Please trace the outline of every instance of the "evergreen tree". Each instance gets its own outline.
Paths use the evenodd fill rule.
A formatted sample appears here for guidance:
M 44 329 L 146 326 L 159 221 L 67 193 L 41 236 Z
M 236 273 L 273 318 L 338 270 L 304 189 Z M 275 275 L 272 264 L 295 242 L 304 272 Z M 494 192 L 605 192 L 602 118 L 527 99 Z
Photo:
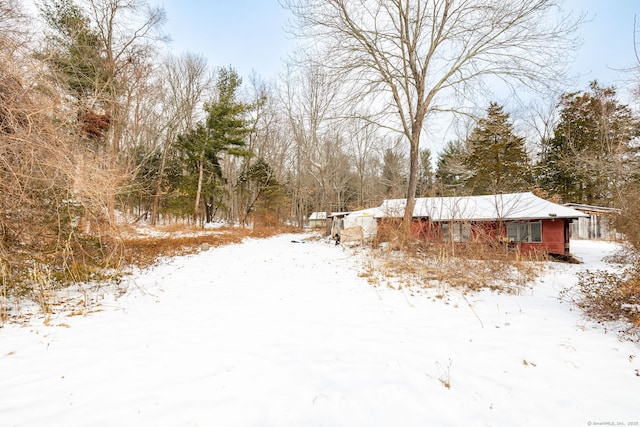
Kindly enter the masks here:
M 230 68 L 221 68 L 218 72 L 218 76 L 216 84 L 216 96 L 214 100 L 205 104 L 205 111 L 207 112 L 206 127 L 208 134 L 208 139 L 211 147 L 215 153 L 224 152 L 234 155 L 246 155 L 245 144 L 245 138 L 251 130 L 245 116 L 249 109 L 250 105 L 237 99 L 242 80 L 234 69 Z M 211 159 L 217 163 L 217 155 L 215 159 Z
M 492 101 L 488 108 L 486 117 L 479 120 L 468 139 L 469 154 L 465 160 L 465 164 L 472 173 L 466 184 L 473 194 L 485 194 L 515 192 L 526 190 L 531 187 L 532 179 L 531 164 L 525 148 L 524 139 L 514 134 L 512 125 L 509 121 L 509 114 L 503 111 L 503 107 Z
M 194 206 L 193 217 L 196 222 L 202 197 L 205 193 L 205 221 L 212 221 L 215 210 L 219 207 L 217 202 L 220 191 L 218 184 L 223 179 L 220 161 L 222 155 L 227 154 L 239 156 L 246 156 L 250 154 L 245 148 L 245 138 L 251 130 L 245 120 L 245 113 L 249 110 L 249 105 L 236 99 L 242 80 L 233 68 L 223 68 L 219 71 L 216 87 L 216 95 L 214 100 L 205 104 L 207 115 L 206 121 L 187 133 L 178 137 L 178 145 L 191 168 L 191 173 L 187 175 L 185 181 L 191 183 L 195 182 Z
M 59 79 L 77 99 L 81 99 L 96 95 L 96 91 L 104 86 L 106 78 L 104 70 L 106 65 L 101 55 L 102 49 L 99 37 L 96 31 L 92 29 L 90 19 L 73 0 L 47 0 L 40 5 L 40 13 L 47 26 L 47 36 L 48 46 L 42 54 L 44 58 Z
M 600 87 L 596 81 L 590 83 L 590 91 L 564 94 L 560 101 L 560 117 L 552 138 L 543 142 L 538 168 L 540 185 L 549 192 L 558 194 L 565 201 L 607 205 L 615 195 L 615 191 L 635 176 L 634 158 L 633 148 L 631 141 L 637 134 L 637 123 L 629 108 L 617 101 L 615 88 L 611 87 Z
M 381 180 L 384 195 L 388 198 L 397 198 L 402 197 L 407 180 L 407 175 L 405 172 L 405 167 L 406 163 L 402 155 L 393 149 L 386 149 L 383 154 L 383 160 Z
M 417 196 L 420 197 L 428 196 L 433 188 L 434 175 L 433 168 L 431 162 L 431 151 L 428 149 L 421 149 L 419 155 L 419 166 L 420 166 L 419 170 L 417 190 Z
M 458 140 L 456 141 L 449 141 L 439 155 L 435 177 L 439 195 L 461 195 L 466 194 L 466 189 L 464 185 L 470 174 L 466 164 L 467 151 L 464 142 Z
M 82 136 L 93 139 L 102 139 L 110 126 L 111 118 L 108 114 L 102 114 L 95 112 L 105 108 L 101 103 L 103 92 L 109 88 L 108 65 L 104 57 L 99 34 L 92 27 L 90 19 L 80 7 L 72 0 L 47 0 L 38 7 L 47 27 L 47 44 L 44 50 L 39 54 L 49 66 L 54 78 L 65 92 L 73 97 L 76 102 L 79 129 Z
M 286 192 L 284 186 L 275 178 L 275 173 L 270 165 L 264 159 L 259 158 L 255 163 L 239 176 L 237 183 L 237 187 L 245 199 L 243 210 L 244 214 L 242 221 L 244 223 L 249 215 L 253 214 L 255 220 L 262 223 L 262 225 L 278 225 L 282 208 L 284 207 L 286 200 Z

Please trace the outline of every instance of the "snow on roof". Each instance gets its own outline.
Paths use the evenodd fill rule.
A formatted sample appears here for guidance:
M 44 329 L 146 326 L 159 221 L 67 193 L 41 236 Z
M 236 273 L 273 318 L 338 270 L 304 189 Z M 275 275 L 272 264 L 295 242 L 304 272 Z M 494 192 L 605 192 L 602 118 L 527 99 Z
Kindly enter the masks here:
M 312 212 L 308 219 L 311 220 L 322 220 L 326 219 L 326 212 Z
M 346 216 L 351 212 L 345 211 L 343 212 L 332 212 L 329 216 L 330 218 L 335 217 L 342 217 Z
M 621 209 L 609 207 L 596 206 L 592 205 L 575 203 L 565 203 L 564 206 L 583 212 L 588 212 L 611 213 L 617 213 L 617 214 L 621 213 Z
M 324 212 L 314 212 L 310 215 L 308 219 L 311 220 L 323 220 L 327 219 L 327 213 L 323 211 Z M 336 216 L 345 216 L 350 213 L 348 212 L 331 212 L 329 216 L 330 218 Z
M 376 208 L 371 208 L 360 210 L 354 211 L 348 214 L 347 216 L 351 218 L 358 217 L 375 217 L 377 218 L 382 213 L 378 207 L 374 207 Z
M 425 198 L 417 198 L 412 217 L 427 217 L 432 221 L 448 221 L 457 220 L 461 221 L 482 220 L 520 220 L 588 217 L 583 213 L 538 197 L 527 191 L 526 193 L 501 194 L 478 196 L 439 197 Z M 375 218 L 390 217 L 403 217 L 407 199 L 391 199 L 383 201 Z

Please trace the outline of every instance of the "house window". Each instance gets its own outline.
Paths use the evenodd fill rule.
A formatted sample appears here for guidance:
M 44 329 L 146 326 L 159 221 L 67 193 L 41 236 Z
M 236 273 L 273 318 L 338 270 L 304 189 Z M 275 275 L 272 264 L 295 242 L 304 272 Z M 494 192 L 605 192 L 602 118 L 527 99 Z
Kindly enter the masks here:
M 465 223 L 458 223 L 454 222 L 452 223 L 442 223 L 441 226 L 442 240 L 445 242 L 466 242 L 470 240 L 471 236 L 471 224 Z
M 542 227 L 541 222 L 512 222 L 507 224 L 507 237 L 510 242 L 527 242 L 538 243 L 542 242 Z

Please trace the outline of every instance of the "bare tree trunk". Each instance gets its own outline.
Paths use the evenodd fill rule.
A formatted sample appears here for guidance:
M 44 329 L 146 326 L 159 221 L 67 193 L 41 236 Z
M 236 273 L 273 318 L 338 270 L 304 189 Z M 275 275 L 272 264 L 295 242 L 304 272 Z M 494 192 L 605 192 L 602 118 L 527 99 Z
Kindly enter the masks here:
M 413 138 L 415 141 L 411 141 L 410 160 L 409 177 L 408 181 L 407 200 L 403 220 L 403 224 L 405 231 L 409 232 L 413 217 L 413 213 L 415 205 L 415 198 L 418 178 L 419 140 L 420 133 L 418 132 L 417 136 Z
M 198 167 L 199 172 L 198 177 L 198 181 L 196 195 L 194 204 L 194 208 L 193 217 L 194 225 L 197 225 L 198 215 L 202 186 L 204 171 L 204 151 L 201 151 Z
M 156 187 L 154 196 L 152 201 L 151 218 L 151 225 L 154 226 L 156 225 L 159 218 L 159 210 L 160 200 L 162 192 L 162 184 L 164 177 L 164 170 L 165 170 L 167 154 L 169 149 L 169 144 L 164 144 L 161 160 L 161 163 L 158 172 L 158 176 L 156 182 Z

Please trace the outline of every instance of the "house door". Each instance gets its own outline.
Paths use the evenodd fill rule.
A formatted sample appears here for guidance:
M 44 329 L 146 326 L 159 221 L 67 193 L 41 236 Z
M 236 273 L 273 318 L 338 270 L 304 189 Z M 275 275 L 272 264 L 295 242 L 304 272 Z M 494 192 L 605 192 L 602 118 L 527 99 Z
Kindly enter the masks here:
M 570 252 L 570 224 L 569 220 L 564 219 L 564 252 L 567 256 Z

